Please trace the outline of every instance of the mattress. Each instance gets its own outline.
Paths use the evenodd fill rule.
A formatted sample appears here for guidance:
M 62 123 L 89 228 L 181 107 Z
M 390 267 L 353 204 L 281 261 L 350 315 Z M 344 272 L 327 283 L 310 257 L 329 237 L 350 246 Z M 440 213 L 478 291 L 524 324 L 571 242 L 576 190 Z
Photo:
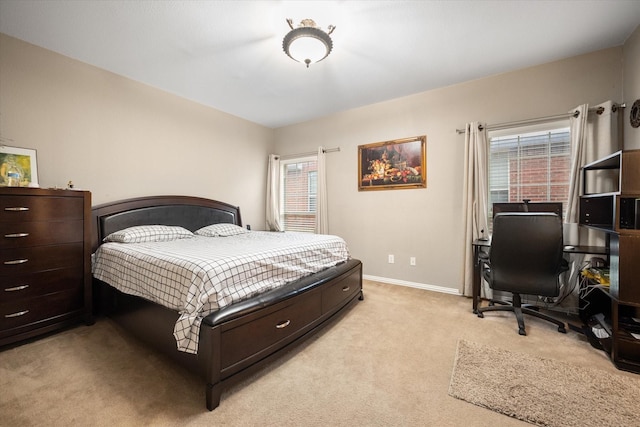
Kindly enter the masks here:
M 207 237 L 195 235 L 189 238 L 160 242 L 134 243 L 103 243 L 94 254 L 92 266 L 93 276 L 124 293 L 141 297 L 177 311 L 179 315 L 174 330 L 178 350 L 190 353 L 197 353 L 199 330 L 202 319 L 213 311 L 336 265 L 350 258 L 346 242 L 338 236 L 290 232 L 252 232 L 224 237 Z

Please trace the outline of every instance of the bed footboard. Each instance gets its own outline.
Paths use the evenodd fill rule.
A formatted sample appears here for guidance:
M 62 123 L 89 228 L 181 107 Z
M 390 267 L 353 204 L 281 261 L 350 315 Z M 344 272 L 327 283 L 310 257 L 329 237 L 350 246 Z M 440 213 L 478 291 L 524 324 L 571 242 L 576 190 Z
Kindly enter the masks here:
M 283 287 L 231 306 L 207 316 L 203 321 L 200 331 L 198 355 L 178 351 L 172 331 L 178 316 L 174 311 L 140 298 L 124 294 L 97 280 L 102 311 L 129 333 L 205 380 L 206 384 L 206 406 L 210 411 L 219 406 L 222 390 L 263 368 L 267 364 L 286 352 L 290 351 L 327 325 L 363 298 L 362 283 L 362 263 L 353 259 L 314 275 L 308 276 Z
M 250 375 L 283 353 L 293 349 L 358 301 L 363 299 L 362 284 L 362 264 L 357 260 L 351 260 L 343 264 L 324 271 L 314 280 L 314 276 L 307 277 L 273 293 L 260 296 L 256 302 L 247 304 L 251 307 L 241 307 L 226 313 L 222 311 L 207 319 L 202 327 L 201 338 L 209 348 L 200 350 L 211 354 L 211 364 L 207 384 L 206 404 L 210 411 L 218 406 L 222 389 Z M 291 294 L 289 298 L 281 298 L 282 293 Z

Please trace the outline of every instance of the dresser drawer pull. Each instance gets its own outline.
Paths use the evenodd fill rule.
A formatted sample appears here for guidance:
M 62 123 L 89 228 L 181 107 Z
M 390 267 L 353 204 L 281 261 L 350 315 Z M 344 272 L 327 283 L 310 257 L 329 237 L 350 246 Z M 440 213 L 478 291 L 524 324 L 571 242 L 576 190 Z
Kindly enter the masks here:
M 28 311 L 30 310 L 25 310 L 23 311 L 22 311 L 10 314 L 7 314 L 3 317 L 8 318 L 12 318 L 22 316 L 30 312 Z
M 29 208 L 27 207 L 5 207 L 4 210 L 7 211 L 20 212 L 25 211 L 29 211 Z
M 8 238 L 20 238 L 29 236 L 29 233 L 14 233 L 12 234 L 7 234 L 3 237 Z
M 278 329 L 282 329 L 290 325 L 291 321 L 290 320 L 286 320 L 286 321 L 280 323 L 276 325 L 277 330 Z
M 19 260 L 15 260 L 5 261 L 4 264 L 7 265 L 14 265 L 21 264 L 25 263 L 29 261 L 28 259 L 17 259 Z
M 350 290 L 350 286 L 346 286 L 341 289 L 343 290 L 341 291 L 346 292 Z
M 6 292 L 20 291 L 28 288 L 30 286 L 27 284 L 23 285 L 17 286 L 16 287 L 6 288 L 3 290 Z

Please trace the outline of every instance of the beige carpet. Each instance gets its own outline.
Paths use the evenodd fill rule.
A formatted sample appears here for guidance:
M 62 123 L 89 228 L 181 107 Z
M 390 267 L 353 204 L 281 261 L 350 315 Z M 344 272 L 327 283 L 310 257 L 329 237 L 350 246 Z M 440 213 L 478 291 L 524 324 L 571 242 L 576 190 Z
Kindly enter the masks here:
M 518 336 L 514 315 L 500 313 L 480 319 L 472 313 L 470 298 L 366 281 L 364 285 L 365 298 L 336 323 L 307 343 L 246 381 L 223 392 L 220 406 L 212 412 L 206 410 L 203 383 L 132 339 L 109 320 L 102 318 L 93 326 L 80 326 L 13 348 L 0 350 L 0 426 L 293 426 L 350 426 L 526 427 L 530 424 L 452 397 L 448 392 L 458 339 L 504 348 L 548 359 L 563 360 L 577 365 L 597 368 L 612 373 L 619 373 L 603 353 L 595 350 L 577 333 L 558 334 L 554 325 L 534 319 L 527 320 L 527 337 Z
M 596 369 L 592 369 L 497 348 L 460 340 L 458 346 L 449 392 L 452 396 L 540 426 L 569 427 L 640 426 L 640 378 L 631 378 Z

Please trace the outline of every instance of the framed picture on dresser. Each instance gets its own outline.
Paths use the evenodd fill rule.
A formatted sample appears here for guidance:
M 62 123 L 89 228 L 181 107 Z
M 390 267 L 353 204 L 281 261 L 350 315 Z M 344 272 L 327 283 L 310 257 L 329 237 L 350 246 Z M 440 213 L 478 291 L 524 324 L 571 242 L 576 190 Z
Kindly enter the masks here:
M 0 145 L 0 186 L 11 187 L 38 187 L 38 181 L 37 158 L 36 150 L 32 149 Z

